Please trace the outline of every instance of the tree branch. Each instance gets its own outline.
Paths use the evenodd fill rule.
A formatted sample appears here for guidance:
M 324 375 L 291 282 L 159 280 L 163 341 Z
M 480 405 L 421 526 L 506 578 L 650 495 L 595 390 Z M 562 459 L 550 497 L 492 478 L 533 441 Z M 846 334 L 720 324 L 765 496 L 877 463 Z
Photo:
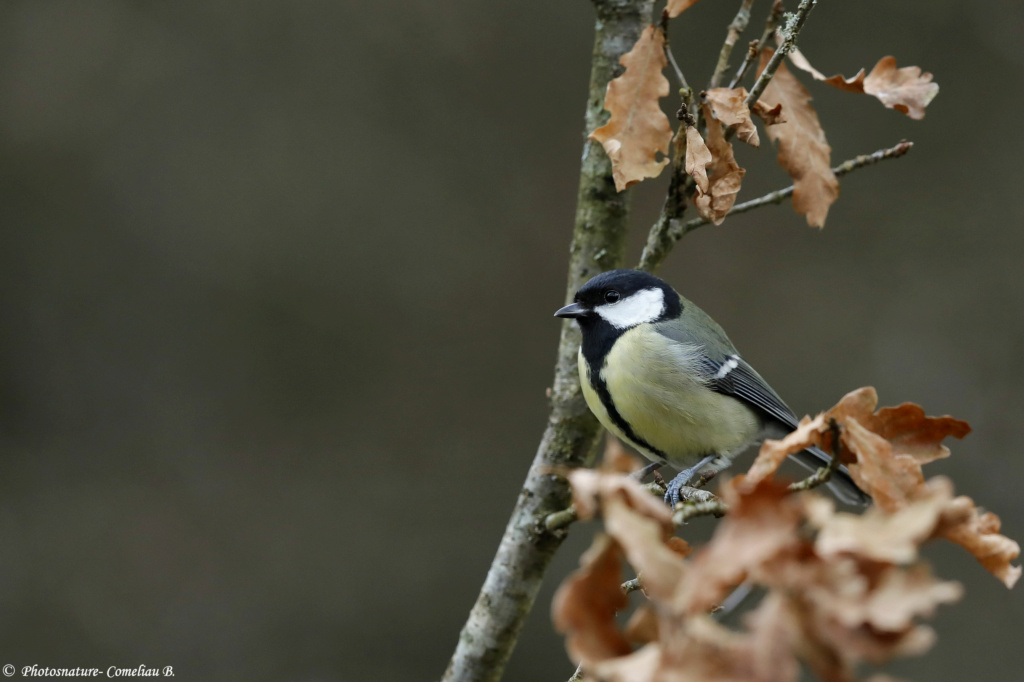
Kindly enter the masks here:
M 854 170 L 877 163 L 882 160 L 896 158 L 903 156 L 912 148 L 913 143 L 908 141 L 902 141 L 896 145 L 890 148 L 879 150 L 870 154 L 862 155 L 847 160 L 831 170 L 838 178 Z M 793 194 L 794 186 L 791 186 L 771 192 L 758 198 L 736 205 L 729 211 L 728 215 L 744 213 L 764 206 L 782 203 L 785 199 Z M 711 222 L 703 218 L 695 218 L 669 231 L 668 236 L 672 243 L 668 244 L 663 254 L 654 254 L 650 257 L 660 263 L 677 240 L 694 230 Z
M 714 499 L 705 501 L 682 504 L 674 513 L 672 519 L 673 523 L 677 526 L 684 524 L 688 521 L 696 517 L 712 515 L 719 518 L 728 512 L 728 507 L 725 502 L 715 497 Z
M 752 108 L 758 100 L 786 56 L 792 49 L 811 9 L 816 5 L 817 0 L 802 0 L 795 14 L 786 14 L 787 23 L 782 30 L 785 39 L 769 60 L 750 92 L 746 100 L 747 107 Z
M 685 171 L 686 140 L 684 127 L 695 124 L 689 110 L 694 95 L 691 89 L 680 90 L 682 103 L 676 117 L 682 122 L 673 141 L 673 155 L 670 171 L 671 175 L 665 201 L 658 219 L 649 231 L 647 240 L 642 253 L 638 269 L 654 272 L 665 256 L 679 238 L 675 233 L 680 227 L 679 218 L 686 209 L 686 198 L 692 190 L 692 179 Z
M 551 532 L 560 531 L 566 528 L 570 525 L 578 520 L 578 515 L 574 505 L 568 507 L 545 516 L 543 523 L 545 529 Z M 660 499 L 664 496 L 666 489 L 664 482 L 660 477 L 655 477 L 659 479 L 642 486 L 655 497 Z M 631 478 L 636 477 L 632 473 Z
M 744 78 L 749 68 L 758 57 L 760 44 L 758 40 L 754 40 L 749 43 L 747 55 L 734 76 L 728 85 L 729 90 L 735 88 Z
M 551 412 L 547 427 L 482 588 L 466 622 L 443 679 L 447 681 L 498 681 L 516 644 L 521 627 L 534 602 L 546 569 L 566 534 L 543 529 L 543 518 L 569 505 L 570 493 L 566 479 L 549 472 L 586 465 L 594 455 L 599 425 L 585 404 L 579 385 L 576 357 L 581 338 L 576 324 L 563 322 L 551 398 Z M 587 139 L 584 148 L 565 299 L 570 301 L 576 290 L 594 274 L 623 264 L 629 194 L 616 192 L 609 161 L 600 144 Z M 597 14 L 595 39 L 585 121 L 586 132 L 596 129 L 605 117 L 603 104 L 608 82 L 620 71 L 619 58 L 631 49 L 651 19 L 653 0 L 592 0 Z
M 729 25 L 726 38 L 720 50 L 717 64 L 709 83 L 708 89 L 718 88 L 728 66 L 729 59 L 736 42 L 749 23 L 750 15 L 750 10 L 754 0 L 744 0 L 733 20 Z
M 773 4 L 766 19 L 765 26 L 759 41 L 759 46 L 763 48 L 768 45 L 768 40 L 774 35 L 779 22 L 784 14 L 783 9 L 782 0 L 774 0 Z
M 643 587 L 640 576 L 625 582 L 621 586 L 621 588 L 626 595 L 630 594 L 635 591 L 642 590 Z
M 819 468 L 811 475 L 800 481 L 792 483 L 789 487 L 790 492 L 798 492 L 812 489 L 828 482 L 840 465 L 841 453 L 840 427 L 835 418 L 830 418 L 831 444 L 831 458 L 827 466 Z

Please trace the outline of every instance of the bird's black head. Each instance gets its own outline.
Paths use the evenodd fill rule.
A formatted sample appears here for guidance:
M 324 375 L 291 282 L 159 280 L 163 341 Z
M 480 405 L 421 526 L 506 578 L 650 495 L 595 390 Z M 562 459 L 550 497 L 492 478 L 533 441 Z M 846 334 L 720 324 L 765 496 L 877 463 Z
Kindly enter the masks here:
M 573 303 L 557 311 L 554 316 L 577 319 L 586 334 L 587 328 L 608 327 L 620 332 L 638 325 L 678 317 L 682 309 L 680 298 L 671 287 L 657 277 L 642 271 L 620 269 L 606 272 L 595 276 L 576 292 Z

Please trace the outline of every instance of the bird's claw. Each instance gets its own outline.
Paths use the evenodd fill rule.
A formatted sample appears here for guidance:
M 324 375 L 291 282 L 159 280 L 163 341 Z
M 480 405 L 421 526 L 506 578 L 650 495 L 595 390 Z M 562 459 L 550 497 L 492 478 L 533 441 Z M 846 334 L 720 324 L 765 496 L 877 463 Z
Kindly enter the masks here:
M 698 462 L 695 466 L 682 471 L 668 484 L 666 492 L 664 496 L 664 500 L 674 511 L 681 498 L 681 492 L 683 488 L 687 487 L 693 476 L 706 465 L 712 462 L 716 457 L 712 455 L 704 458 Z
M 688 483 L 688 479 L 681 480 L 678 476 L 668 484 L 664 499 L 665 503 L 672 509 L 674 509 L 680 501 L 680 493 L 682 489 Z

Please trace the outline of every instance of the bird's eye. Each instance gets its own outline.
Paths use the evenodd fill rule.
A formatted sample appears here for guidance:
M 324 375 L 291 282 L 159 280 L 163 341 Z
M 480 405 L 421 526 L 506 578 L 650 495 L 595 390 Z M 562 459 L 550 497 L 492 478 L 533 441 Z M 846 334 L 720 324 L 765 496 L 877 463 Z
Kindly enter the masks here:
M 614 303 L 620 300 L 620 293 L 614 290 L 610 290 L 604 293 L 604 298 L 607 303 Z

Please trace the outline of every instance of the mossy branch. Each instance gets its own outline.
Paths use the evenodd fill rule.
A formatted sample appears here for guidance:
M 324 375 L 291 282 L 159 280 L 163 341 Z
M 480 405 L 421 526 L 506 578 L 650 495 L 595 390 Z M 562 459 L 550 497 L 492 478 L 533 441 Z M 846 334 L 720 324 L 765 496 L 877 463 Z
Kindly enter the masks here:
M 593 458 L 598 436 L 598 423 L 585 404 L 579 384 L 576 357 L 581 338 L 577 325 L 563 322 L 551 395 L 551 411 L 546 429 L 483 586 L 462 631 L 443 679 L 452 682 L 483 682 L 499 680 L 518 639 L 519 632 L 534 603 L 546 569 L 565 536 L 565 531 L 552 532 L 543 527 L 546 516 L 567 506 L 571 497 L 566 479 L 550 472 L 587 465 Z M 570 249 L 565 301 L 570 300 L 577 289 L 594 274 L 623 264 L 629 193 L 616 193 L 611 165 L 600 144 L 587 139 L 584 146 L 574 230 Z M 585 134 L 600 126 L 605 115 L 603 104 L 608 82 L 620 72 L 619 58 L 633 47 L 644 27 L 651 23 L 653 0 L 592 0 L 597 14 L 595 39 L 585 121 Z
M 818 0 L 802 0 L 795 14 L 786 14 L 786 24 L 781 31 L 784 37 L 782 42 L 769 60 L 764 69 L 757 79 L 746 100 L 747 107 L 752 108 L 761 96 L 782 62 L 795 45 L 799 34 L 810 12 L 816 4 Z

